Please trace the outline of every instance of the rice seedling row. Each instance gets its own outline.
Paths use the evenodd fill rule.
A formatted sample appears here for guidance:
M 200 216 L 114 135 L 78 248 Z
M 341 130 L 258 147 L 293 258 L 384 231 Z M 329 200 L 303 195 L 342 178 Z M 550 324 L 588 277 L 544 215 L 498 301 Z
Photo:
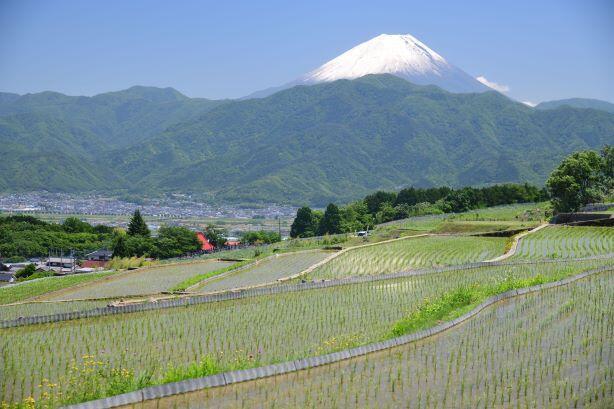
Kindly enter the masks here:
M 42 295 L 51 292 L 60 290 L 113 275 L 113 272 L 95 273 L 79 274 L 57 277 L 49 277 L 22 283 L 15 285 L 11 285 L 0 288 L 0 304 L 8 304 L 22 301 Z
M 611 344 L 614 333 L 614 273 L 602 273 L 568 285 L 515 298 L 489 308 L 462 325 L 440 335 L 395 348 L 309 370 L 149 401 L 131 407 L 140 409 L 185 407 L 196 408 L 250 408 L 318 408 L 376 407 L 381 408 L 547 408 L 562 407 L 585 408 L 605 408 L 614 406 L 614 349 Z
M 317 268 L 306 277 L 310 279 L 332 279 L 353 276 L 387 274 L 412 268 L 444 266 L 487 260 L 503 253 L 507 238 L 449 236 L 429 236 L 404 239 L 372 246 L 358 248 L 348 251 Z
M 41 316 L 67 312 L 88 310 L 108 306 L 109 300 L 96 300 L 94 301 L 81 301 L 59 302 L 31 302 L 0 306 L 0 321 L 15 319 L 21 317 Z
M 265 284 L 274 282 L 279 279 L 287 277 L 298 273 L 329 256 L 332 252 L 322 251 L 308 251 L 304 252 L 288 253 L 274 255 L 256 264 L 252 268 L 243 269 L 220 278 L 207 281 L 193 290 L 196 292 L 206 292 L 219 291 Z
M 147 268 L 121 273 L 104 282 L 93 283 L 92 285 L 82 287 L 53 294 L 42 298 L 48 300 L 71 300 L 90 299 L 113 298 L 154 294 L 169 290 L 177 284 L 190 277 L 229 266 L 232 262 L 211 260 L 203 262 L 180 264 Z
M 40 398 L 43 379 L 52 380 L 60 391 L 73 386 L 66 382 L 74 368 L 85 364 L 90 358 L 114 368 L 137 374 L 147 373 L 154 379 L 162 379 L 171 367 L 182 367 L 210 357 L 222 369 L 241 363 L 247 365 L 261 365 L 321 354 L 378 340 L 389 335 L 394 323 L 416 310 L 426 298 L 432 298 L 456 288 L 480 283 L 495 285 L 511 278 L 533 277 L 538 274 L 556 279 L 602 265 L 611 265 L 611 260 L 590 260 L 581 262 L 504 266 L 445 272 L 298 292 L 152 311 L 1 330 L 0 349 L 2 356 L 0 363 L 0 401 L 18 402 L 29 396 Z
M 530 234 L 521 239 L 518 244 L 517 251 L 511 259 L 534 259 L 557 258 L 571 258 L 584 257 L 605 254 L 609 254 L 614 252 L 614 228 L 602 227 L 592 227 L 576 226 L 572 227 L 564 226 L 550 226 Z

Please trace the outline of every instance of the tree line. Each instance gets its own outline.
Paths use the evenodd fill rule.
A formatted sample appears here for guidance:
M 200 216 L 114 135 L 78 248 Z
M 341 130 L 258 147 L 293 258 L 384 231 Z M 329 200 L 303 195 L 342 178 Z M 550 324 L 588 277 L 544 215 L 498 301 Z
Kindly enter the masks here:
M 367 196 L 363 199 L 341 207 L 332 203 L 322 212 L 306 207 L 298 209 L 296 217 L 291 227 L 291 237 L 308 237 L 329 234 L 334 234 L 371 229 L 374 225 L 413 216 L 459 212 L 480 208 L 506 204 L 542 201 L 548 199 L 548 194 L 546 190 L 527 184 L 501 184 L 482 188 L 466 187 L 459 189 L 454 189 L 447 187 L 420 188 L 410 187 L 397 192 L 391 191 L 378 191 Z
M 164 226 L 159 229 L 157 237 L 151 237 L 150 231 L 139 210 L 136 209 L 129 223 L 127 231 L 115 230 L 112 244 L 113 257 L 149 257 L 163 259 L 177 257 L 190 253 L 197 252 L 200 248 L 200 244 L 194 232 L 184 227 L 168 226 Z
M 290 237 L 304 237 L 351 232 L 373 228 L 374 225 L 404 218 L 431 214 L 456 213 L 481 208 L 508 204 L 538 202 L 550 199 L 554 212 L 563 212 L 578 211 L 583 206 L 590 203 L 614 199 L 614 147 L 606 146 L 599 152 L 590 150 L 577 152 L 566 157 L 551 174 L 543 188 L 528 184 L 507 183 L 484 187 L 465 187 L 458 189 L 447 187 L 418 188 L 410 187 L 397 191 L 378 191 L 367 196 L 363 199 L 340 207 L 332 203 L 322 212 L 305 206 L 298 209 L 296 217 L 291 227 Z
M 29 215 L 14 215 L 10 216 L 0 217 L 0 257 L 9 262 L 15 262 L 30 258 L 48 255 L 49 249 L 59 249 L 81 251 L 87 251 L 103 247 L 110 247 L 112 239 L 113 228 L 102 225 L 93 226 L 74 217 L 67 217 L 63 223 L 49 223 Z
M 157 237 L 152 237 L 149 229 L 138 209 L 134 213 L 126 230 L 100 225 L 94 226 L 75 217 L 68 217 L 61 223 L 49 223 L 30 215 L 17 215 L 0 217 L 0 257 L 6 261 L 15 262 L 35 257 L 47 256 L 50 249 L 74 250 L 83 253 L 102 248 L 113 249 L 113 257 L 134 257 L 171 258 L 198 251 L 201 246 L 194 232 L 184 227 L 164 226 L 159 229 Z

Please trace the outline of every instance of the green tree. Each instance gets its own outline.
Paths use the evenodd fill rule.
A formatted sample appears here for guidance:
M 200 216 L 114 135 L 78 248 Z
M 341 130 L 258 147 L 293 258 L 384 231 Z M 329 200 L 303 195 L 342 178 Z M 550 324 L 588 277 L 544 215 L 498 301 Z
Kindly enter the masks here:
M 594 151 L 580 151 L 567 156 L 551 174 L 546 183 L 551 196 L 551 201 L 555 210 L 559 212 L 570 212 L 577 211 L 585 204 L 598 201 L 602 199 L 605 189 L 604 170 L 606 160 Z
M 281 237 L 278 232 L 268 231 L 254 231 L 252 232 L 246 232 L 241 238 L 241 242 L 249 244 L 268 244 L 277 242 L 281 241 Z
M 121 258 L 130 256 L 126 242 L 126 238 L 124 234 L 117 234 L 114 239 L 112 249 L 113 253 L 113 257 L 119 257 Z
M 369 229 L 373 227 L 373 218 L 369 212 L 366 204 L 362 200 L 348 204 L 347 206 L 340 209 L 342 220 L 342 232 L 351 232 Z
M 184 227 L 170 226 L 164 226 L 159 229 L 158 236 L 154 243 L 155 249 L 152 255 L 159 258 L 164 258 L 177 257 L 189 253 L 197 251 L 200 247 L 200 243 L 197 238 L 194 232 Z
M 606 194 L 610 199 L 614 198 L 614 146 L 610 146 L 606 145 L 601 151 L 601 155 L 603 159 L 603 171 L 604 185 L 607 190 Z
M 27 266 L 20 270 L 15 274 L 15 277 L 22 279 L 29 277 L 35 273 L 36 272 L 36 268 L 34 264 L 28 264 Z
M 364 200 L 367 206 L 370 214 L 374 215 L 378 212 L 383 203 L 390 203 L 391 205 L 396 201 L 397 197 L 397 193 L 395 192 L 378 191 L 365 197 Z
M 340 211 L 338 206 L 332 203 L 329 203 L 326 209 L 323 217 L 319 224 L 318 229 L 319 235 L 331 234 L 335 234 L 342 233 L 342 221 Z
M 318 222 L 316 219 L 317 217 L 310 207 L 305 206 L 298 209 L 297 214 L 291 226 L 290 236 L 294 238 L 301 237 L 310 237 L 315 236 L 318 229 Z
M 205 230 L 205 235 L 211 244 L 216 248 L 223 248 L 226 242 L 226 231 L 223 229 L 217 228 L 213 225 L 209 225 Z
M 72 233 L 89 233 L 93 232 L 93 227 L 89 224 L 75 217 L 69 217 L 64 220 L 62 225 L 63 229 L 67 232 Z
M 128 234 L 131 236 L 139 236 L 148 237 L 150 236 L 150 232 L 141 214 L 139 209 L 136 209 L 129 223 L 128 230 Z
M 397 213 L 391 202 L 382 202 L 379 209 L 376 215 L 376 219 L 377 223 L 383 223 L 394 220 Z

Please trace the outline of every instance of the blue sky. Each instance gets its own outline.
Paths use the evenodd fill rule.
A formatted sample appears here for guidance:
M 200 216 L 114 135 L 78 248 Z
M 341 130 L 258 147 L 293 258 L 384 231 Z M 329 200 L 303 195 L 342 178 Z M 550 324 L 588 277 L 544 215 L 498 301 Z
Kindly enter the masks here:
M 614 100 L 614 0 L 507 1 L 380 1 L 374 2 L 342 1 L 144 1 L 62 1 L 0 0 L 0 90 L 21 93 L 54 90 L 73 95 L 91 95 L 136 85 L 171 86 L 190 96 L 214 98 L 239 97 L 260 89 L 288 82 L 348 49 L 381 33 L 410 33 L 470 74 L 509 87 L 508 95 L 519 100 L 536 102 L 577 96 Z

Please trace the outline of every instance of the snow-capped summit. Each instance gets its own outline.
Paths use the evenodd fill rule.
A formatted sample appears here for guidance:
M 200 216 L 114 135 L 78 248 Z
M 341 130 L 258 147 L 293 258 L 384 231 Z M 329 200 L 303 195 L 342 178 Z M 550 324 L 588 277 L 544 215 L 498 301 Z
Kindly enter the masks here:
M 383 34 L 358 45 L 287 85 L 255 93 L 250 97 L 262 97 L 296 85 L 307 85 L 344 79 L 354 79 L 371 74 L 391 74 L 402 78 L 419 85 L 436 85 L 451 92 L 482 92 L 490 89 L 460 69 L 449 63 L 446 59 L 410 34 L 398 35 Z
M 341 79 L 354 79 L 370 74 L 422 75 L 432 73 L 436 75 L 440 75 L 450 68 L 446 60 L 427 46 L 409 34 L 403 35 L 392 35 L 382 34 L 351 49 L 304 76 L 302 79 L 307 82 L 323 82 Z

